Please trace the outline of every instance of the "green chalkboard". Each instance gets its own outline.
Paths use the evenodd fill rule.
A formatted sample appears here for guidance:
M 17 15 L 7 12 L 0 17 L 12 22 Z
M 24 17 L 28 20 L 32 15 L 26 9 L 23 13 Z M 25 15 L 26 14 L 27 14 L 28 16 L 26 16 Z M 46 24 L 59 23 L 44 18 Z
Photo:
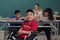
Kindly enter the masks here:
M 0 16 L 4 17 L 8 17 L 9 16 L 14 15 L 14 11 L 18 9 L 19 10 L 21 10 L 23 16 L 25 16 L 25 11 L 30 8 L 31 9 L 35 8 L 34 7 L 35 2 L 36 3 L 40 3 L 39 4 L 42 9 L 44 9 L 48 7 L 52 8 L 54 12 L 55 11 L 59 11 L 60 13 L 60 0 L 0 0 Z

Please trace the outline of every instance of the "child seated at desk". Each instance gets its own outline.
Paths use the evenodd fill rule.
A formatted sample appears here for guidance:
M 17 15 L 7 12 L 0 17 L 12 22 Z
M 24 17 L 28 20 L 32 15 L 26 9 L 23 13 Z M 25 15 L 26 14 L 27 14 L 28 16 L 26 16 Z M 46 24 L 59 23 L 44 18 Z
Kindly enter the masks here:
M 21 27 L 15 27 L 16 26 L 21 26 L 22 24 L 22 22 L 18 23 L 9 23 L 10 27 L 8 27 L 8 32 L 10 35 L 13 31 L 13 34 L 11 35 L 15 36 L 17 32 L 20 28 Z M 6 18 L 7 21 L 12 20 L 23 20 L 24 22 L 25 18 L 23 17 L 21 17 L 21 11 L 17 10 L 15 10 L 14 14 L 16 15 Z M 9 39 L 9 38 L 8 37 L 8 39 Z M 13 26 L 14 26 L 14 27 L 13 27 Z
M 6 20 L 24 20 L 25 18 L 26 17 L 21 17 L 21 11 L 17 10 L 15 10 L 14 14 L 16 15 L 8 17 L 7 16 Z
M 48 8 L 43 11 L 43 16 L 42 20 L 49 20 L 47 21 L 51 20 L 54 20 L 52 13 L 53 13 L 51 8 Z M 51 36 L 50 31 L 51 31 L 51 27 L 43 27 L 38 29 L 39 32 L 44 31 L 47 37 L 47 40 L 51 40 Z M 44 26 L 50 26 L 50 24 L 46 23 L 44 24 L 42 25 Z

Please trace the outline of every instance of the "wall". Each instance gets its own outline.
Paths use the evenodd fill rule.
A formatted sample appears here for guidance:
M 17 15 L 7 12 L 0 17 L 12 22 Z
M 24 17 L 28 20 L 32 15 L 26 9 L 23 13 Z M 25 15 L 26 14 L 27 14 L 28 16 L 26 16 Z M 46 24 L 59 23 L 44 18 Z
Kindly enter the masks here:
M 60 5 L 59 4 L 60 0 L 0 0 L 0 16 L 5 17 L 7 17 L 13 15 L 15 10 L 17 9 L 22 11 L 22 15 L 25 16 L 25 11 L 30 8 L 31 9 L 35 8 L 34 7 L 35 2 L 36 3 L 40 3 L 39 4 L 42 9 L 44 9 L 48 7 L 52 8 L 54 12 L 55 11 L 59 11 L 60 13 Z

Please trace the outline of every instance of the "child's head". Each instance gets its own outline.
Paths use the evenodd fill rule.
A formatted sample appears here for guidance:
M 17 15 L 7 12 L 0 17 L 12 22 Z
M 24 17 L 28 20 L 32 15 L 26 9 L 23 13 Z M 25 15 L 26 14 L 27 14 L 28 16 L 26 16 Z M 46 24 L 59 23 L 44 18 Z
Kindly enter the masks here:
M 21 17 L 21 11 L 17 10 L 14 11 L 16 12 L 14 12 L 16 17 L 19 18 Z
M 56 10 L 55 15 L 59 15 L 59 12 L 57 11 Z
M 43 16 L 47 16 L 49 20 L 53 20 L 53 13 L 51 8 L 46 8 L 43 12 Z
M 34 8 L 37 10 L 41 8 L 40 7 L 39 4 L 35 4 Z
M 34 18 L 34 14 L 33 10 L 29 9 L 26 11 L 26 16 L 28 21 L 32 21 Z

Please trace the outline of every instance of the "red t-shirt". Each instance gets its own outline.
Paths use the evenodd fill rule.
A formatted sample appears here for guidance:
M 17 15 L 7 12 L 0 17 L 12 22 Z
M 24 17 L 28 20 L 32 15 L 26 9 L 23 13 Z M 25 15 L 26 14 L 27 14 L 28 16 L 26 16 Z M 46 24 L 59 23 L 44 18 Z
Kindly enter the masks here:
M 30 21 L 32 22 L 27 21 L 26 20 L 22 26 L 22 30 L 29 31 L 34 30 L 32 31 L 36 31 L 38 26 L 38 22 L 35 20 Z M 28 35 L 26 34 L 22 34 L 17 37 L 20 38 L 22 37 L 23 38 Z M 24 27 L 27 25 L 29 27 Z

